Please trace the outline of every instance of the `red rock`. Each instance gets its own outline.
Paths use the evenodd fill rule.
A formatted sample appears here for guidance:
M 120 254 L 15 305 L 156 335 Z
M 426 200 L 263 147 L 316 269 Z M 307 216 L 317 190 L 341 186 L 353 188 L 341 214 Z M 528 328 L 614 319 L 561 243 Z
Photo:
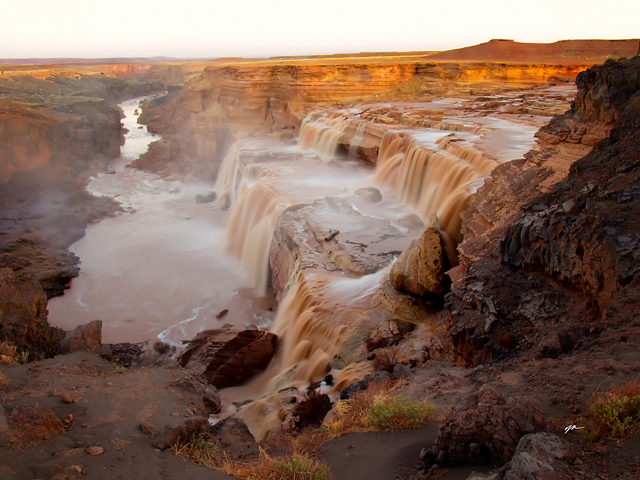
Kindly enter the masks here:
M 241 331 L 225 329 L 209 330 L 199 333 L 194 339 L 190 341 L 186 351 L 181 355 L 180 360 L 183 366 L 192 368 L 206 377 L 209 383 L 219 388 L 241 385 L 247 380 L 260 373 L 266 369 L 274 353 L 277 340 L 277 336 L 271 333 L 257 330 L 247 330 Z

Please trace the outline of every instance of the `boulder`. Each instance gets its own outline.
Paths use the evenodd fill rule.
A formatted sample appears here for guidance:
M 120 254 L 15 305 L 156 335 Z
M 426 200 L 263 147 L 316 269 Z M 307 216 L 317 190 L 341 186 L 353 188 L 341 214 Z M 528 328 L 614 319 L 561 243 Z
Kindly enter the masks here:
M 259 450 L 255 439 L 242 419 L 238 418 L 228 418 L 212 426 L 207 426 L 207 432 L 213 440 L 217 442 L 224 451 L 239 456 L 248 456 L 257 454 Z
M 400 256 L 392 267 L 389 277 L 391 283 L 395 289 L 417 296 L 422 296 L 426 293 L 431 293 L 437 295 L 442 295 L 448 287 L 445 271 L 447 266 L 447 259 L 443 243 L 437 226 L 433 225 L 427 228 L 421 237 L 413 242 Z
M 194 436 L 205 432 L 208 424 L 205 417 L 196 416 L 187 419 L 181 424 L 167 431 L 167 430 L 160 434 L 160 438 L 151 444 L 152 446 L 160 450 L 164 450 L 179 442 L 185 442 Z
M 61 349 L 62 353 L 69 353 L 80 350 L 84 350 L 94 352 L 99 354 L 103 352 L 101 340 L 102 324 L 102 320 L 95 320 L 83 325 L 79 326 L 72 331 L 66 334 L 61 343 Z
M 377 188 L 373 187 L 364 187 L 354 191 L 354 194 L 358 196 L 368 202 L 373 203 L 378 203 L 382 201 L 382 197 L 381 193 Z
M 196 203 L 201 204 L 210 203 L 216 200 L 217 196 L 216 192 L 212 191 L 206 195 L 196 194 L 195 198 L 196 202 Z
M 58 353 L 58 346 L 62 331 L 50 326 L 47 321 L 47 299 L 40 285 L 31 280 L 20 281 L 10 268 L 1 268 L 0 273 L 0 340 L 7 341 L 17 346 L 21 350 L 28 350 L 37 354 L 52 356 Z
M 211 414 L 215 414 L 220 413 L 222 406 L 222 402 L 217 390 L 214 386 L 206 384 L 196 379 L 183 379 L 176 382 L 174 385 L 184 390 L 200 395 L 202 398 L 206 413 Z
M 410 294 L 404 293 L 394 289 L 390 281 L 386 281 L 371 299 L 371 307 L 396 322 L 401 321 L 417 324 L 423 323 L 432 314 L 440 310 L 444 303 L 443 299 L 435 295 L 427 294 L 422 297 L 416 297 Z
M 416 214 L 412 213 L 402 217 L 397 220 L 398 225 L 403 227 L 409 229 L 410 232 L 421 232 L 425 230 L 425 225 L 419 217 Z
M 428 470 L 433 464 L 448 466 L 493 464 L 499 466 L 511 460 L 521 438 L 525 435 L 541 431 L 545 428 L 544 417 L 534 400 L 525 396 L 505 398 L 490 386 L 484 385 L 476 392 L 468 395 L 455 406 L 442 422 L 436 441 L 430 449 L 424 451 L 421 455 Z
M 274 353 L 277 342 L 277 335 L 259 330 L 248 330 L 240 331 L 225 328 L 200 332 L 194 339 L 190 341 L 187 348 L 179 359 L 183 367 L 188 367 L 205 376 L 208 382 L 218 388 L 225 388 L 240 385 L 266 369 Z
M 501 468 L 488 475 L 474 473 L 466 480 L 484 480 L 517 479 L 533 480 L 541 478 L 558 478 L 567 471 L 568 464 L 565 460 L 569 452 L 569 443 L 558 436 L 544 432 L 533 433 L 522 437 L 511 460 Z
M 366 391 L 371 384 L 378 382 L 389 382 L 392 378 L 391 373 L 384 371 L 379 371 L 374 374 L 368 374 L 363 379 L 356 382 L 342 390 L 340 396 L 340 400 L 347 400 L 351 398 L 356 394 L 362 391 Z

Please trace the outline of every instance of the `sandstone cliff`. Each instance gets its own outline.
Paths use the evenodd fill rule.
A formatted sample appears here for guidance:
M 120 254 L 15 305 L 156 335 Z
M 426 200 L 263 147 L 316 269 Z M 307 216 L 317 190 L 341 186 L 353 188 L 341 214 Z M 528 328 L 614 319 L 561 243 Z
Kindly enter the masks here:
M 491 63 L 447 63 L 404 61 L 395 63 L 369 62 L 347 64 L 333 63 L 329 60 L 317 60 L 309 63 L 281 64 L 277 62 L 240 62 L 235 64 L 207 66 L 201 74 L 187 79 L 183 90 L 170 99 L 155 104 L 142 120 L 148 124 L 149 130 L 163 135 L 163 140 L 153 146 L 149 157 L 139 167 L 184 177 L 189 169 L 208 178 L 215 172 L 236 135 L 273 134 L 285 139 L 292 139 L 297 133 L 307 111 L 322 105 L 346 104 L 350 102 L 404 100 L 427 100 L 443 94 L 491 92 L 548 82 L 571 82 L 584 67 L 580 65 L 515 65 Z M 376 139 L 381 139 L 384 129 L 367 128 L 365 141 L 361 144 L 361 158 L 372 159 L 377 153 Z M 352 138 L 356 135 L 357 123 L 348 132 Z M 399 123 L 411 124 L 411 119 L 397 119 Z

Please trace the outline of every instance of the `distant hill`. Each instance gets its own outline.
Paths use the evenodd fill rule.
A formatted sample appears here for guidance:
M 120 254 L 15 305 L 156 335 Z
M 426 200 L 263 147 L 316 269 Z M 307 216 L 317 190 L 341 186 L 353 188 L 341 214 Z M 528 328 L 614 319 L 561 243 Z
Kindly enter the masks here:
M 582 62 L 591 63 L 601 63 L 610 58 L 632 57 L 639 54 L 640 39 L 620 40 L 564 40 L 553 43 L 521 43 L 510 40 L 495 39 L 488 42 L 473 46 L 443 52 L 428 56 L 429 60 L 446 61 L 479 61 L 517 63 L 578 63 Z

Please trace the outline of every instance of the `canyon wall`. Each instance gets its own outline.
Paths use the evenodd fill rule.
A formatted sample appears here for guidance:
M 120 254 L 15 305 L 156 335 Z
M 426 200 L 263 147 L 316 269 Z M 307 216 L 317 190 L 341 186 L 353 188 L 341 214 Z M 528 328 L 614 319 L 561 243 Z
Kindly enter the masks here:
M 266 61 L 238 63 L 231 65 L 209 65 L 202 73 L 187 80 L 182 91 L 169 101 L 161 102 L 145 114 L 143 121 L 148 124 L 150 131 L 162 134 L 163 141 L 155 143 L 145 164 L 137 166 L 171 175 L 178 170 L 183 179 L 187 169 L 170 164 L 185 164 L 212 179 L 235 136 L 272 134 L 285 139 L 294 139 L 308 111 L 319 106 L 380 101 L 427 100 L 446 94 L 481 94 L 548 83 L 573 81 L 579 72 L 584 69 L 584 65 L 535 65 L 484 63 L 453 63 L 419 62 L 338 64 L 315 62 L 295 64 L 282 64 Z M 372 124 L 363 129 L 365 138 L 356 155 L 374 162 L 384 130 Z M 351 127 L 351 137 L 356 137 L 357 127 L 355 123 Z M 401 124 L 411 124 L 411 118 L 397 120 Z
M 134 82 L 98 75 L 52 76 L 42 79 L 22 75 L 8 78 L 0 78 L 1 93 L 0 98 L 0 182 L 6 182 L 17 172 L 33 170 L 53 163 L 60 170 L 70 172 L 84 169 L 88 161 L 94 158 L 110 159 L 119 156 L 123 135 L 120 121 L 121 113 L 114 103 L 123 99 L 148 94 L 163 89 L 163 84 Z
M 468 209 L 462 214 L 464 241 L 459 247 L 462 265 L 453 271 L 454 286 L 446 301 L 448 315 L 432 345 L 432 358 L 443 357 L 468 367 L 508 356 L 517 350 L 539 358 L 554 357 L 572 350 L 606 342 L 618 342 L 619 331 L 635 320 L 639 295 L 637 273 L 640 209 L 638 180 L 640 176 L 640 125 L 638 121 L 640 110 L 640 56 L 628 60 L 608 61 L 577 76 L 579 91 L 571 111 L 553 121 L 539 132 L 543 140 L 553 134 L 558 142 L 579 143 L 589 132 L 598 131 L 602 140 L 592 139 L 582 144 L 596 143 L 589 154 L 556 171 L 554 160 L 563 153 L 558 149 L 531 157 L 534 161 L 523 160 L 499 166 L 472 200 Z

